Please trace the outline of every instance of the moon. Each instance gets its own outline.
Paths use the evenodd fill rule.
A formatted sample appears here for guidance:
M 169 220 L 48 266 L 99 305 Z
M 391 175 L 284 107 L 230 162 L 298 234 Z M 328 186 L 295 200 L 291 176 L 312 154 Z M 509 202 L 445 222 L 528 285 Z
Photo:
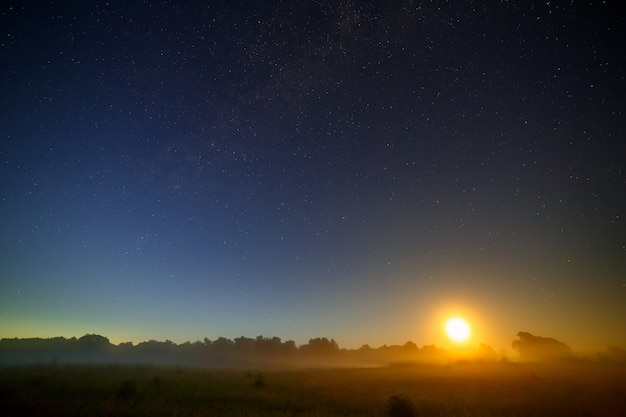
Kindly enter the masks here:
M 445 327 L 448 337 L 452 340 L 458 343 L 464 342 L 470 337 L 471 331 L 469 324 L 465 320 L 461 318 L 456 317 L 448 320 Z

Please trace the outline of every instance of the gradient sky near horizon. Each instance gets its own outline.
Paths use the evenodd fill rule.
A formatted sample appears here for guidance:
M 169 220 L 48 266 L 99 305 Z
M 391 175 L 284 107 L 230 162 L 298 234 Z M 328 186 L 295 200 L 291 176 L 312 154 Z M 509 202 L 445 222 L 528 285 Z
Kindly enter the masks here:
M 518 330 L 558 339 L 577 349 L 602 349 L 608 344 L 626 346 L 626 91 L 624 14 L 614 2 L 386 1 L 200 1 L 3 2 L 0 12 L 0 337 L 105 335 L 114 342 L 170 339 L 177 342 L 244 336 L 276 336 L 302 344 L 312 337 L 334 337 L 342 348 L 412 342 L 449 347 L 441 321 L 452 314 L 466 316 L 475 329 L 470 343 L 508 349 Z

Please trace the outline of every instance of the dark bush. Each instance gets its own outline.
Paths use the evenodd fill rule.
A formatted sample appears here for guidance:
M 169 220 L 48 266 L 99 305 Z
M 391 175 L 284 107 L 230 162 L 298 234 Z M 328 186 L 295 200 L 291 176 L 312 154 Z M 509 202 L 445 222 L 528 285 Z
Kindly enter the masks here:
M 260 372 L 256 374 L 254 381 L 254 387 L 257 388 L 264 388 L 266 385 L 265 380 L 262 374 Z
M 401 395 L 394 395 L 389 398 L 387 405 L 388 412 L 390 417 L 416 417 L 418 415 L 409 398 Z
M 133 380 L 124 380 L 116 390 L 115 394 L 118 399 L 127 400 L 133 398 L 137 393 L 137 386 Z

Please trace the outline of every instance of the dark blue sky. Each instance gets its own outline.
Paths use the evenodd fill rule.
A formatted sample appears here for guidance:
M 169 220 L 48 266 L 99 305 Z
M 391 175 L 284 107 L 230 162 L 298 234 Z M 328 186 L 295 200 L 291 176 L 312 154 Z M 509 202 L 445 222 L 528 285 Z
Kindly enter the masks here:
M 391 343 L 443 344 L 440 320 L 451 313 L 470 317 L 475 326 L 474 341 L 507 347 L 520 329 L 558 338 L 582 348 L 625 343 L 626 306 L 626 181 L 624 20 L 618 5 L 496 2 L 287 2 L 108 2 L 11 2 L 0 7 L 0 311 L 0 337 L 104 334 L 114 341 L 173 340 L 265 335 L 305 342 L 309 337 L 332 336 L 344 347 Z

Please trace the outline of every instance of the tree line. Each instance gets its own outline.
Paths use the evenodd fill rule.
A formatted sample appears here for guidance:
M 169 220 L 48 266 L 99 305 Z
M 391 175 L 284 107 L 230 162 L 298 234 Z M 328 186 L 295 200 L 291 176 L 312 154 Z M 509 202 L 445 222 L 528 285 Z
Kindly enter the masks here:
M 508 360 L 503 354 L 499 354 L 489 345 L 453 350 L 448 350 L 432 345 L 420 347 L 410 341 L 402 345 L 383 346 L 376 348 L 364 345 L 357 349 L 343 349 L 333 338 L 319 337 L 310 339 L 306 344 L 298 345 L 292 340 L 283 341 L 278 337 L 259 336 L 252 338 L 242 336 L 232 339 L 221 337 L 177 344 L 169 340 L 163 341 L 150 340 L 135 344 L 128 342 L 114 344 L 106 337 L 96 334 L 87 334 L 81 337 L 25 338 L 0 338 L 0 364 L 47 363 L 124 363 L 167 364 L 220 367 L 283 366 L 317 367 L 322 366 L 373 366 L 397 363 L 449 363 L 455 361 L 475 361 L 488 362 Z M 575 359 L 569 346 L 553 338 L 537 336 L 527 332 L 518 332 L 518 339 L 512 342 L 512 346 L 519 354 L 519 361 L 538 362 Z M 597 360 L 626 362 L 626 349 L 609 345 L 606 352 L 598 353 Z
M 434 346 L 425 346 L 420 348 L 412 342 L 408 342 L 403 345 L 384 346 L 376 348 L 364 345 L 358 349 L 342 349 L 334 339 L 323 337 L 311 338 L 306 344 L 298 345 L 292 340 L 283 341 L 278 337 L 269 337 L 259 336 L 252 338 L 242 336 L 234 339 L 222 337 L 212 340 L 205 338 L 201 341 L 177 344 L 169 340 L 163 341 L 151 340 L 135 344 L 128 342 L 114 344 L 106 337 L 95 334 L 87 334 L 79 338 L 72 337 L 34 338 L 8 338 L 0 339 L 0 363 L 55 363 L 78 362 L 133 363 L 151 363 L 230 367 L 269 366 L 300 366 L 381 365 L 390 363 L 423 361 L 428 362 L 445 361 L 448 351 Z M 486 360 L 497 360 L 497 355 L 493 349 L 485 345 L 471 351 L 474 356 Z

